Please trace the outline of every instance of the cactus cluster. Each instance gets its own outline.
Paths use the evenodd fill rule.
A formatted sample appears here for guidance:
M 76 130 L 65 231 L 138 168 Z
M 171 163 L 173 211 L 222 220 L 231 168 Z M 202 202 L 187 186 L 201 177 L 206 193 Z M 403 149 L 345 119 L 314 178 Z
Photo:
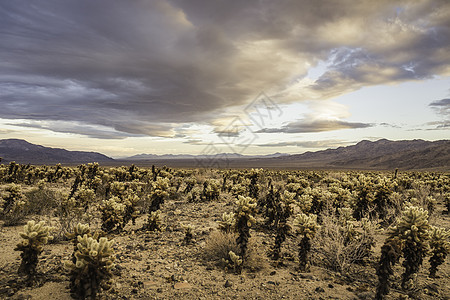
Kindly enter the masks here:
M 303 213 L 299 213 L 294 220 L 294 225 L 296 228 L 298 233 L 302 236 L 301 240 L 299 244 L 299 267 L 301 271 L 308 271 L 308 258 L 311 247 L 311 241 L 314 237 L 316 233 L 321 227 L 317 224 L 317 215 L 312 214 L 308 215 Z
M 403 247 L 402 251 L 404 259 L 403 265 L 405 270 L 402 276 L 402 287 L 406 289 L 412 287 L 413 281 L 413 277 L 418 271 L 423 262 L 423 259 L 428 251 L 429 230 L 430 226 L 428 223 L 428 212 L 422 208 L 416 207 L 408 207 L 404 210 L 400 222 L 391 231 L 391 236 L 399 239 L 402 243 Z
M 27 199 L 22 192 L 20 185 L 19 185 L 13 183 L 5 188 L 5 193 L 1 196 L 2 201 L 0 203 L 2 206 L 0 210 L 0 216 L 4 221 L 6 226 L 10 226 L 19 224 L 23 219 L 26 213 Z
M 222 259 L 222 260 L 226 267 L 226 269 L 231 269 L 235 272 L 238 273 L 241 271 L 243 263 L 243 261 L 242 257 L 236 254 L 232 251 L 229 251 L 228 255 L 229 259 Z
M 235 213 L 235 229 L 238 234 L 236 241 L 239 247 L 240 251 L 239 255 L 244 261 L 247 250 L 248 243 L 250 236 L 250 228 L 256 221 L 253 215 L 255 211 L 257 205 L 255 199 L 249 197 L 239 196 L 236 202 L 237 206 Z M 241 272 L 241 266 L 237 270 L 237 272 Z
M 228 213 L 224 212 L 222 215 L 222 220 L 218 221 L 219 227 L 220 230 L 226 233 L 231 233 L 235 227 L 236 217 L 235 219 L 235 214 L 232 212 Z
M 415 276 L 423 262 L 424 257 L 429 252 L 430 226 L 428 223 L 428 212 L 422 208 L 412 206 L 404 209 L 402 215 L 396 226 L 390 228 L 389 235 L 382 248 L 382 254 L 378 264 L 377 273 L 379 280 L 377 288 L 377 299 L 383 299 L 388 292 L 389 288 L 389 276 L 393 275 L 392 267 L 398 260 L 402 254 L 404 259 L 402 264 L 404 268 L 401 285 L 403 289 L 412 289 Z M 435 231 L 436 237 L 438 241 L 437 235 L 441 234 Z
M 29 221 L 24 227 L 22 232 L 20 234 L 22 241 L 18 243 L 15 249 L 17 251 L 22 251 L 21 256 L 22 260 L 18 270 L 19 275 L 25 275 L 31 282 L 36 274 L 36 269 L 38 262 L 38 256 L 42 251 L 45 244 L 53 238 L 50 234 L 52 227 L 46 226 L 44 221 L 37 223 L 37 225 L 35 221 Z
M 398 261 L 401 255 L 401 244 L 399 240 L 395 239 L 387 239 L 381 249 L 381 256 L 377 268 L 376 273 L 378 277 L 378 282 L 375 299 L 380 300 L 384 299 L 389 292 L 390 282 L 390 277 L 394 274 L 393 267 Z
M 282 243 L 284 242 L 291 229 L 291 227 L 288 222 L 288 220 L 291 215 L 293 211 L 291 204 L 294 202 L 294 198 L 295 194 L 285 190 L 278 201 L 275 206 L 275 219 L 276 233 L 275 242 L 272 248 L 271 254 L 273 259 L 275 260 L 279 259 L 281 250 Z
M 71 292 L 73 296 L 79 299 L 96 299 L 98 293 L 101 289 L 108 290 L 111 286 L 111 281 L 112 275 L 111 269 L 114 261 L 112 245 L 113 241 L 108 241 L 107 237 L 102 237 L 97 240 L 93 237 L 89 237 L 87 233 L 82 236 L 78 236 L 77 239 L 78 242 L 75 254 L 76 262 L 66 262 L 66 266 L 70 271 L 70 282 Z
M 443 229 L 445 228 L 432 227 L 430 231 L 430 246 L 431 250 L 430 265 L 430 277 L 436 277 L 437 267 L 442 264 L 445 260 L 447 256 L 450 252 L 450 231 Z
M 146 223 L 143 228 L 144 229 L 150 231 L 162 231 L 163 228 L 162 223 L 160 210 L 156 210 L 158 211 L 152 211 L 148 216 L 148 218 Z
M 149 211 L 152 212 L 159 210 L 161 205 L 162 205 L 167 197 L 168 197 L 169 181 L 167 178 L 161 178 L 159 176 L 156 180 L 151 183 L 152 187 L 151 201 Z
M 184 242 L 186 245 L 192 243 L 193 241 L 193 231 L 194 227 L 190 224 L 186 225 L 183 225 L 183 228 L 185 233 Z
M 126 205 L 121 202 L 120 198 L 114 196 L 107 200 L 103 200 L 101 208 L 102 216 L 102 229 L 106 232 L 119 231 L 126 225 L 124 221 L 124 217 L 126 212 Z

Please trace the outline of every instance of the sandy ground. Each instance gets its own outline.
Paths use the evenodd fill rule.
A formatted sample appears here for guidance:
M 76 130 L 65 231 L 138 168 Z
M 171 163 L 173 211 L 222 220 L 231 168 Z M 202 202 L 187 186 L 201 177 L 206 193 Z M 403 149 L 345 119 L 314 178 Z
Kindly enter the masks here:
M 298 273 L 297 264 L 296 237 L 289 238 L 282 248 L 283 259 L 277 263 L 266 257 L 274 238 L 272 234 L 252 229 L 251 233 L 253 242 L 262 254 L 260 258 L 265 268 L 255 272 L 244 270 L 240 276 L 216 266 L 215 262 L 206 260 L 204 256 L 207 239 L 218 227 L 217 223 L 223 212 L 231 212 L 233 208 L 230 197 L 223 197 L 218 202 L 200 203 L 188 203 L 184 201 L 169 200 L 161 207 L 166 229 L 162 232 L 147 232 L 139 230 L 147 217 L 140 217 L 135 225 L 128 224 L 123 233 L 111 236 L 115 241 L 116 264 L 114 268 L 115 278 L 113 288 L 100 294 L 101 299 L 373 299 L 377 280 L 374 268 L 384 237 L 378 236 L 372 264 L 359 268 L 357 273 L 349 277 L 328 270 L 320 266 L 320 262 L 315 262 L 309 273 Z M 69 259 L 72 252 L 72 245 L 67 241 L 46 245 L 39 262 L 38 269 L 39 273 L 38 282 L 32 287 L 23 286 L 23 279 L 17 276 L 17 270 L 20 263 L 20 253 L 13 250 L 18 241 L 22 225 L 13 227 L 0 227 L 0 299 L 70 299 L 68 271 L 64 269 L 63 262 Z M 427 277 L 428 257 L 418 274 L 417 283 L 418 289 L 411 299 L 450 299 L 450 267 L 449 258 L 439 269 L 438 274 L 441 278 L 433 279 Z M 396 267 L 395 283 L 387 299 L 408 299 L 399 286 L 402 268 L 399 263 Z M 182 224 L 192 224 L 194 228 L 194 243 L 186 245 L 183 241 L 184 235 Z M 442 215 L 442 223 L 448 228 L 450 215 Z

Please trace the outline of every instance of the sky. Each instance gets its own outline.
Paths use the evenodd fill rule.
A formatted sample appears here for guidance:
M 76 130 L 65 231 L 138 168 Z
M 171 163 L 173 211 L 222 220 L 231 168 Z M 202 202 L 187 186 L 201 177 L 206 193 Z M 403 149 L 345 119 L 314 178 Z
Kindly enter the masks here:
M 0 139 L 17 138 L 45 146 L 100 152 L 113 157 L 123 157 L 141 153 L 166 154 L 211 154 L 233 152 L 245 154 L 300 153 L 354 144 L 362 140 L 449 139 L 450 133 L 450 0 L 246 0 L 219 0 L 211 1 L 189 0 L 0 0 Z

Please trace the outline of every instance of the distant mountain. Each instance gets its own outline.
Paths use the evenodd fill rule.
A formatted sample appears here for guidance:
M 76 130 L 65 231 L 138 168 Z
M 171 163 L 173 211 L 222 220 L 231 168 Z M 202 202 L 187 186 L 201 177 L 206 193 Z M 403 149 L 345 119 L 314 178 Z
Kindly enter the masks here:
M 14 161 L 18 163 L 45 164 L 67 163 L 71 164 L 74 163 L 105 162 L 113 161 L 113 159 L 102 154 L 94 152 L 70 151 L 64 149 L 45 147 L 40 145 L 36 145 L 20 139 L 4 139 L 0 141 L 0 157 L 3 158 L 2 163 L 7 162 Z
M 94 152 L 71 151 L 31 144 L 26 141 L 17 139 L 0 140 L 0 155 L 3 159 L 2 163 L 13 161 L 20 163 L 45 164 L 51 164 L 60 163 L 73 164 L 93 162 L 106 163 L 113 165 L 129 164 L 133 163 L 141 166 L 160 165 L 165 165 L 173 167 L 181 167 L 218 166 L 228 168 L 256 168 L 260 167 L 286 169 L 355 169 L 378 170 L 391 170 L 397 168 L 404 170 L 425 170 L 450 171 L 450 140 L 430 141 L 416 140 L 393 141 L 382 139 L 374 142 L 365 140 L 351 146 L 293 155 L 278 153 L 266 155 L 245 155 L 234 153 L 224 153 L 213 155 L 171 155 L 140 154 L 125 159 L 115 160 L 102 154 Z
M 122 160 L 138 161 L 149 160 L 169 160 L 192 159 L 209 159 L 221 157 L 225 157 L 228 159 L 254 158 L 267 158 L 274 157 L 289 156 L 289 154 L 277 153 L 265 155 L 246 155 L 235 153 L 218 153 L 220 154 L 208 155 L 197 155 L 181 154 L 177 155 L 171 154 L 158 155 L 154 154 L 141 154 L 135 155 L 130 157 L 122 158 Z
M 288 156 L 277 159 L 271 159 L 272 164 L 286 165 L 287 164 L 298 167 L 342 168 L 343 169 L 391 169 L 395 168 L 411 170 L 414 169 L 429 169 L 450 170 L 450 140 L 431 141 L 417 140 L 390 141 L 386 139 L 382 139 L 375 142 L 364 140 L 355 145 L 314 152 L 308 152 L 301 154 Z
M 213 167 L 218 166 L 226 168 L 259 168 L 300 169 L 345 169 L 372 170 L 392 170 L 396 168 L 403 170 L 425 170 L 450 171 L 450 140 L 433 141 L 415 140 L 393 141 L 382 139 L 375 142 L 364 140 L 354 145 L 321 151 L 290 155 L 278 153 L 262 156 L 256 156 L 221 154 L 208 156 L 172 155 L 137 155 L 138 159 L 132 162 L 146 167 L 152 164 L 176 167 Z

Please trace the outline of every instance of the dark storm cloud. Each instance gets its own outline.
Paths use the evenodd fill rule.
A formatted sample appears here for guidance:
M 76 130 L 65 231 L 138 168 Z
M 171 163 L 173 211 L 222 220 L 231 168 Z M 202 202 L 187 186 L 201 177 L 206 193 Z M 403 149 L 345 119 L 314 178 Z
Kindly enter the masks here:
M 320 60 L 330 61 L 330 67 L 309 89 L 319 93 L 319 98 L 328 98 L 369 85 L 428 78 L 438 74 L 450 74 L 450 6 L 448 1 L 333 1 L 291 0 L 277 1 L 261 0 L 239 1 L 184 1 L 154 0 L 150 1 L 62 0 L 15 0 L 0 2 L 0 118 L 48 122 L 45 128 L 107 138 L 121 138 L 131 135 L 175 136 L 177 126 L 189 122 L 212 122 L 227 107 L 245 104 L 262 91 L 280 92 L 296 79 L 307 75 L 307 64 L 314 65 Z M 321 124 L 297 125 L 299 132 L 314 132 L 340 128 L 359 128 L 368 124 L 329 121 Z M 57 121 L 75 122 L 72 128 L 56 129 Z M 282 101 L 307 100 L 300 98 L 276 99 Z M 95 129 L 96 124 L 111 130 Z
M 344 129 L 354 129 L 372 127 L 374 124 L 366 123 L 350 122 L 339 120 L 315 120 L 311 121 L 303 120 L 292 122 L 280 128 L 265 128 L 258 131 L 255 133 L 305 133 L 320 132 L 337 130 Z

